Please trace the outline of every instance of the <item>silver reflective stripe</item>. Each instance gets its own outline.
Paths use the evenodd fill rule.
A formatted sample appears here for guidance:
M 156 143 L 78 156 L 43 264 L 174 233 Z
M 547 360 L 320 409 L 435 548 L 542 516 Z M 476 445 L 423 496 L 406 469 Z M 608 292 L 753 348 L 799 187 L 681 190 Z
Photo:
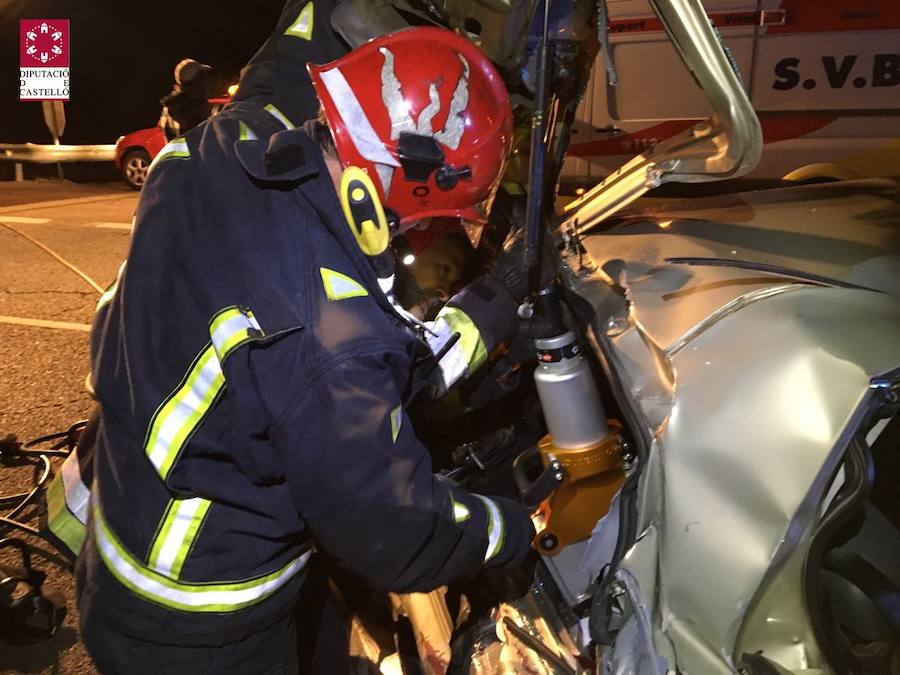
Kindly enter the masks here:
M 148 168 L 148 174 L 160 163 L 169 159 L 187 159 L 191 156 L 186 141 L 182 138 L 176 138 L 163 147 L 159 154 L 155 157 Z
M 453 150 L 457 149 L 465 129 L 465 111 L 468 105 L 469 93 L 468 89 L 469 71 L 469 64 L 462 55 L 458 55 L 462 68 L 461 73 L 450 102 L 450 107 L 443 131 L 434 132 L 432 122 L 441 109 L 440 97 L 434 82 L 428 83 L 429 91 L 429 104 L 419 112 L 418 119 L 414 121 L 409 110 L 409 105 L 403 95 L 401 84 L 395 73 L 394 64 L 394 55 L 386 46 L 378 49 L 385 59 L 381 70 L 381 85 L 382 101 L 388 113 L 391 124 L 391 139 L 396 140 L 402 132 L 430 136 Z
M 213 404 L 224 384 L 224 377 L 214 349 L 210 345 L 199 355 L 182 384 L 162 406 L 153 420 L 145 449 L 148 457 L 163 479 L 167 477 L 178 454 L 194 430 Z
M 375 163 L 375 167 L 378 179 L 381 182 L 383 195 L 385 201 L 389 198 L 394 170 L 394 168 L 381 163 Z
M 370 161 L 396 167 L 400 166 L 399 161 L 391 155 L 379 138 L 355 94 L 338 67 L 320 73 L 321 80 L 333 101 L 357 150 L 362 156 Z
M 417 126 L 410 113 L 409 106 L 403 95 L 401 84 L 394 71 L 394 55 L 388 48 L 382 47 L 378 49 L 385 59 L 381 71 L 381 85 L 382 101 L 388 113 L 391 124 L 391 131 L 390 136 L 392 140 L 398 139 L 401 133 L 426 133 Z M 431 118 L 439 111 L 440 103 L 435 84 L 431 83 L 429 88 L 430 98 L 430 104 L 420 113 L 419 120 L 427 125 L 427 135 L 431 136 Z
M 171 500 L 161 523 L 160 530 L 152 546 L 148 563 L 150 567 L 163 575 L 173 579 L 178 579 L 183 565 L 211 505 L 211 501 L 198 497 L 192 498 Z
M 149 426 L 145 446 L 145 452 L 163 480 L 167 477 L 178 454 L 212 407 L 225 384 L 221 363 L 234 349 L 251 339 L 262 336 L 262 331 L 252 312 L 232 307 L 222 310 L 214 316 L 210 324 L 211 341 L 195 359 L 186 376 L 175 390 L 156 411 Z
M 467 365 L 464 354 L 458 342 L 452 345 L 445 355 L 440 359 L 439 366 L 444 384 L 444 388 L 448 389 L 465 376 L 467 371 Z
M 439 366 L 445 389 L 449 389 L 453 384 L 466 375 L 469 365 L 462 347 L 460 338 L 446 353 L 439 362 Z M 452 336 L 454 332 L 453 328 L 440 314 L 437 319 L 429 324 L 430 332 L 426 332 L 425 336 L 432 353 L 438 353 Z
M 85 538 L 90 496 L 90 492 L 82 480 L 76 448 L 65 461 L 59 474 L 51 480 L 46 496 L 47 506 L 47 527 L 76 557 L 80 552 Z
M 99 507 L 94 508 L 94 526 L 98 550 L 105 565 L 112 575 L 133 593 L 146 600 L 173 609 L 191 612 L 232 612 L 256 603 L 267 597 L 283 586 L 304 567 L 310 556 L 309 550 L 274 572 L 245 581 L 220 583 L 189 583 L 173 581 L 144 566 L 121 543 L 105 521 Z
M 65 502 L 68 509 L 82 524 L 87 524 L 89 504 L 91 494 L 89 489 L 84 484 L 82 480 L 78 460 L 77 451 L 72 451 L 63 463 L 61 472 L 65 496 Z
M 286 129 L 293 129 L 295 128 L 292 122 L 273 104 L 268 104 L 263 108 L 272 115 Z
M 378 277 L 377 281 L 380 288 L 382 292 L 386 295 L 391 294 L 394 286 L 395 277 L 396 276 L 392 275 L 388 277 Z M 394 303 L 392 301 L 392 306 Z
M 498 554 L 503 546 L 505 535 L 505 525 L 499 508 L 493 500 L 479 495 L 474 495 L 483 502 L 486 508 L 488 516 L 488 543 L 485 554 L 484 562 L 486 563 Z
M 386 296 L 396 312 L 411 322 L 420 326 L 430 349 L 434 354 L 438 353 L 452 336 L 455 331 L 444 315 L 440 315 L 434 322 L 422 322 L 400 305 L 392 291 L 386 292 Z M 462 332 L 460 340 L 449 349 L 438 364 L 444 392 L 447 390 L 470 370 L 474 368 L 467 358 L 464 348 L 466 344 L 465 336 Z M 393 284 L 393 277 L 389 278 Z
M 252 312 L 248 310 L 242 311 L 235 308 L 231 308 L 218 313 L 210 325 L 210 333 L 211 341 L 219 361 L 223 361 L 231 351 L 250 336 L 252 332 L 257 332 L 261 336 L 262 332 L 259 324 Z
M 468 105 L 469 93 L 468 87 L 469 73 L 469 64 L 460 53 L 459 57 L 463 69 L 451 99 L 450 107 L 444 129 L 434 134 L 434 138 L 439 142 L 454 150 L 458 148 L 462 136 L 465 130 L 465 111 Z
M 438 314 L 435 323 L 446 322 L 451 333 L 458 332 L 460 337 L 457 343 L 468 366 L 468 373 L 471 374 L 487 360 L 487 351 L 478 328 L 468 315 L 457 307 L 444 307 Z

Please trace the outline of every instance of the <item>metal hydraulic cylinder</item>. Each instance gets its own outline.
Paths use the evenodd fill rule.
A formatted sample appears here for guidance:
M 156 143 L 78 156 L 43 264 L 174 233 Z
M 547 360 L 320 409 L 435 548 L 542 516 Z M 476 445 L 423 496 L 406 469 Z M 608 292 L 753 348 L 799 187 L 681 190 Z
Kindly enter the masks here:
M 535 372 L 535 382 L 550 435 L 556 447 L 574 449 L 592 445 L 602 441 L 609 433 L 607 418 L 589 365 L 582 355 L 574 332 L 567 332 L 560 335 L 535 341 L 539 362 Z

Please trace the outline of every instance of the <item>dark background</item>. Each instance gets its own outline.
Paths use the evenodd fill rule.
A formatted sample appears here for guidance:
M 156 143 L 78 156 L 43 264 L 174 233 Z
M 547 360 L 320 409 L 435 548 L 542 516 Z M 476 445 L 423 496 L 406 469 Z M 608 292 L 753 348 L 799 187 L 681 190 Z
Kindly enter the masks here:
M 62 144 L 114 143 L 119 135 L 155 125 L 160 112 L 159 99 L 171 90 L 175 63 L 189 56 L 213 66 L 224 87 L 237 80 L 238 73 L 275 26 L 284 0 L 262 0 L 251 2 L 227 2 L 208 0 L 184 0 L 180 2 L 149 2 L 134 0 L 0 0 L 0 142 L 52 143 L 52 139 L 44 124 L 40 102 L 19 102 L 19 18 L 69 18 L 71 47 L 70 72 L 71 100 L 65 104 L 66 124 Z

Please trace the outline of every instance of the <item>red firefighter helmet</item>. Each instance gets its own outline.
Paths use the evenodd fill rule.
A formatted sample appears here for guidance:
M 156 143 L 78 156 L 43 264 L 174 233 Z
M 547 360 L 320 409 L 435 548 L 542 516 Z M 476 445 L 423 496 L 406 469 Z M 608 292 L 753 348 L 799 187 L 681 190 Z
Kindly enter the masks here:
M 307 66 L 328 123 L 342 167 L 356 165 L 370 173 L 383 204 L 399 215 L 402 230 L 421 218 L 446 216 L 484 223 L 511 147 L 512 120 L 507 91 L 500 77 L 488 59 L 471 42 L 448 30 L 427 27 L 406 29 L 374 39 L 329 64 Z

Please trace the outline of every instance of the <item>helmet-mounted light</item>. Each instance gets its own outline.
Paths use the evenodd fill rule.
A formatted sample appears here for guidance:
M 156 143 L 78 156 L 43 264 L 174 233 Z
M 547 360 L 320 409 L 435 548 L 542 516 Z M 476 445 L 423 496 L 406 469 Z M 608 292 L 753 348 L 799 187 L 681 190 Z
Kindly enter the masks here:
M 416 257 L 412 247 L 408 239 L 403 235 L 396 235 L 391 241 L 391 245 L 396 255 L 401 261 L 406 266 L 412 265 L 415 261 Z

